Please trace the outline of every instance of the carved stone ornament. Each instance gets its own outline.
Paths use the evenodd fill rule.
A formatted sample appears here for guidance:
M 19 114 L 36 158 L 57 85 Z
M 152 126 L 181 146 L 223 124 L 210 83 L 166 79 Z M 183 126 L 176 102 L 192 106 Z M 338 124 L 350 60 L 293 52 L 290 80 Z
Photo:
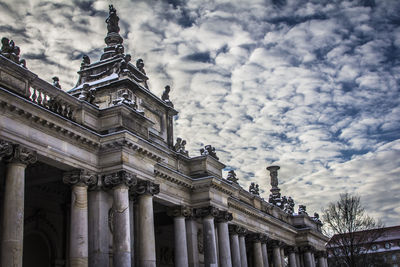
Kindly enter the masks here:
M 160 185 L 158 184 L 156 184 L 150 181 L 139 181 L 134 189 L 135 194 L 140 195 L 145 194 L 154 195 L 159 193 L 160 191 Z
M 249 191 L 251 194 L 259 196 L 260 195 L 259 192 L 259 185 L 254 183 L 253 181 L 249 187 Z
M 247 229 L 243 227 L 239 227 L 238 230 L 238 234 L 242 236 L 246 235 L 247 233 Z
M 261 242 L 263 239 L 263 235 L 259 233 L 252 233 L 248 235 L 250 241 L 251 240 L 253 242 Z
M 0 140 L 0 161 L 3 158 L 11 156 L 13 152 L 13 145 L 10 143 L 6 141 L 2 140 Z
M 299 248 L 300 252 L 304 253 L 305 252 L 312 252 L 316 250 L 311 246 L 303 246 Z
M 69 172 L 64 173 L 63 178 L 63 182 L 66 184 L 71 185 L 75 185 L 79 184 L 89 186 L 87 187 L 92 187 L 97 185 L 98 181 L 98 176 L 85 170 L 79 169 L 80 170 L 76 170 Z
M 246 229 L 237 225 L 231 224 L 228 225 L 229 234 L 232 235 L 236 235 L 234 234 L 240 235 L 244 235 L 246 233 Z
M 0 52 L 0 54 L 17 64 L 21 65 L 21 66 L 26 68 L 26 63 L 25 59 L 21 59 L 20 61 L 20 49 L 18 46 L 17 47 L 12 39 L 11 42 L 8 38 L 4 37 L 1 40 L 1 44 L 2 44 Z
M 269 240 L 268 244 L 269 242 L 269 244 L 272 248 L 283 247 L 284 243 L 282 241 L 276 240 L 271 240 L 273 239 Z
M 174 206 L 176 207 L 172 207 L 168 208 L 167 213 L 168 216 L 173 217 L 190 217 L 192 214 L 192 209 L 188 208 L 190 207 L 182 206 Z
M 292 246 L 286 246 L 285 251 L 287 254 L 294 253 L 296 252 L 296 248 Z
M 234 170 L 230 170 L 228 173 L 227 180 L 233 183 L 238 184 L 238 180 L 239 180 L 236 176 L 236 174 Z
M 232 213 L 231 213 L 227 211 L 220 211 L 218 215 L 216 216 L 216 220 L 218 223 L 231 221 L 233 218 L 233 217 Z
M 115 186 L 122 185 L 129 187 L 135 186 L 138 182 L 136 177 L 137 176 L 124 170 L 123 170 L 115 172 L 105 175 L 104 174 L 102 178 L 103 186 L 106 188 L 111 188 Z
M 17 144 L 15 145 L 11 145 L 11 143 L 10 143 L 3 141 L 0 145 L 0 158 L 4 158 L 7 162 L 12 162 L 26 164 L 26 165 L 35 163 L 37 160 L 37 152 Z
M 210 207 L 199 208 L 195 209 L 195 216 L 200 217 L 204 217 L 208 216 L 217 217 L 219 215 L 220 211 L 220 210 L 212 206 L 208 206 Z

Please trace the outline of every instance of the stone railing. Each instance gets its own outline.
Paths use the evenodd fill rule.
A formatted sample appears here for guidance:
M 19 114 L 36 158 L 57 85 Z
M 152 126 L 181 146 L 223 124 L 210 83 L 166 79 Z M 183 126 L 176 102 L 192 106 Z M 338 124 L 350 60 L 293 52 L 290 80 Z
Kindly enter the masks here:
M 6 89 L 26 98 L 34 103 L 70 120 L 74 120 L 76 110 L 81 104 L 79 100 L 60 89 L 41 79 L 37 75 L 6 58 L 0 55 L 0 86 L 2 86 Z

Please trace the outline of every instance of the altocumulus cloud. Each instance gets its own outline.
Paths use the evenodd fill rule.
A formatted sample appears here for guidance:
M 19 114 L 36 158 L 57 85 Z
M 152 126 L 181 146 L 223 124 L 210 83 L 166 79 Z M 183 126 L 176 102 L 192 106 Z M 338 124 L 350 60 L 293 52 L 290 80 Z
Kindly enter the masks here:
M 372 215 L 383 220 L 388 225 L 397 224 L 400 213 L 400 106 L 399 102 L 400 44 L 400 4 L 397 0 L 311 1 L 288 0 L 258 1 L 202 1 L 198 0 L 140 1 L 121 0 L 114 3 L 118 11 L 126 51 L 145 61 L 152 91 L 159 96 L 166 84 L 172 84 L 171 98 L 180 113 L 176 120 L 176 134 L 186 139 L 192 156 L 197 155 L 199 147 L 209 143 L 216 147 L 221 160 L 237 172 L 243 187 L 247 187 L 251 181 L 257 182 L 264 191 L 263 196 L 268 197 L 269 181 L 265 166 L 278 163 L 282 168 L 280 174 L 281 187 L 284 194 L 293 196 L 296 201 L 307 205 L 310 211 L 318 211 L 342 192 L 358 193 Z M 74 86 L 82 55 L 87 53 L 93 59 L 98 57 L 103 47 L 106 30 L 104 22 L 109 1 L 30 1 L 6 0 L 1 3 L 0 34 L 14 39 L 28 61 L 28 67 L 48 81 L 54 75 L 58 75 L 65 90 Z

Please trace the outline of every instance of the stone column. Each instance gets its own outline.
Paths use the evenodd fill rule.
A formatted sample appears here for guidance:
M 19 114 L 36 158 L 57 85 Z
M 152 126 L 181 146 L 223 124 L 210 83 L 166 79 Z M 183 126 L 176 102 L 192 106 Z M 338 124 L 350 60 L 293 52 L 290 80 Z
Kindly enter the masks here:
M 185 217 L 191 216 L 192 212 L 188 207 L 178 206 L 177 207 L 169 208 L 167 212 L 169 216 L 173 217 L 174 223 L 174 251 L 175 267 L 184 267 L 188 266 L 187 240 L 186 232 Z
M 88 212 L 89 220 L 88 218 L 89 228 L 89 267 L 109 267 L 109 235 L 108 214 L 107 193 L 102 190 L 100 182 L 98 185 L 93 188 L 89 188 L 88 199 Z
M 199 267 L 199 256 L 198 249 L 197 224 L 195 218 L 192 216 L 186 220 L 186 229 L 188 248 L 188 261 L 189 267 Z
M 282 264 L 281 252 L 280 250 L 281 242 L 274 240 L 273 241 L 272 239 L 271 244 L 273 251 L 273 261 L 274 267 L 283 267 Z
M 301 266 L 297 266 L 297 262 L 296 257 L 295 248 L 290 246 L 286 248 L 288 249 L 287 250 L 289 262 L 289 267 L 299 267 Z
M 309 246 L 302 247 L 303 256 L 304 266 L 305 267 L 313 267 L 315 266 L 315 262 L 313 252 L 312 254 L 312 249 L 310 246 Z
M 285 266 L 285 252 L 284 247 L 281 247 L 281 254 L 282 266 Z
M 92 186 L 97 184 L 97 176 L 89 173 L 83 170 L 78 170 L 65 173 L 63 177 L 63 182 L 67 184 L 71 185 L 71 203 L 70 226 L 70 244 L 69 249 L 70 267 L 81 267 L 88 266 L 88 245 L 89 241 L 88 232 L 88 197 L 87 190 L 88 186 Z
M 265 235 L 264 234 L 261 240 L 261 246 L 263 259 L 264 267 L 269 267 L 268 254 L 267 245 L 268 237 Z
M 156 267 L 156 256 L 154 224 L 153 197 L 154 194 L 158 194 L 160 190 L 159 185 L 154 183 L 150 181 L 139 181 L 135 191 L 138 196 L 139 216 L 138 221 L 139 219 L 139 267 Z
M 254 266 L 258 266 L 262 267 L 264 266 L 263 259 L 261 244 L 262 235 L 257 233 L 249 235 L 251 240 L 252 240 L 253 244 L 253 258 Z
M 238 235 L 240 227 L 239 227 L 235 225 L 229 225 L 230 243 L 231 250 L 232 264 L 233 267 L 242 267 L 240 254 L 239 237 Z
M 226 211 L 220 211 L 220 212 L 216 219 L 217 221 L 218 232 L 219 260 L 219 266 L 222 267 L 230 267 L 232 266 L 232 262 L 230 246 L 229 238 L 228 221 L 231 221 L 233 218 L 232 213 L 230 213 Z
M 113 198 L 113 205 L 111 211 L 113 241 L 113 267 L 131 267 L 131 237 L 130 226 L 129 203 L 129 188 L 137 184 L 136 176 L 123 170 L 109 174 L 103 176 L 103 183 L 106 188 L 112 188 Z
M 25 180 L 25 170 L 28 164 L 32 164 L 36 162 L 37 158 L 37 153 L 19 145 L 12 145 L 10 142 L 0 141 L 0 159 L 4 158 L 8 162 L 7 167 L 7 172 L 5 182 L 5 187 L 3 213 L 2 235 L 1 266 L 8 267 L 22 267 L 23 251 L 24 215 L 24 202 Z
M 296 263 L 297 267 L 303 267 L 301 263 L 299 252 L 297 248 L 296 247 L 295 253 Z
M 196 216 L 203 218 L 203 237 L 204 255 L 204 259 L 205 267 L 217 267 L 218 265 L 216 242 L 215 230 L 214 221 L 214 217 L 218 216 L 219 210 L 211 206 L 204 208 L 196 209 Z
M 317 253 L 316 251 L 317 262 L 317 266 L 320 267 L 327 267 L 326 261 L 327 263 L 326 257 L 327 259 L 326 252 L 327 251 L 318 251 Z
M 241 227 L 239 229 L 239 245 L 240 251 L 241 265 L 242 267 L 246 267 L 248 266 L 246 248 L 246 243 L 245 238 L 247 231 L 245 228 Z
M 135 224 L 136 226 L 135 219 L 135 208 L 137 201 L 137 199 L 133 193 L 132 195 L 132 190 L 130 190 L 129 195 L 129 211 L 130 231 L 131 251 L 131 262 L 132 266 L 135 266 L 135 261 L 136 261 L 135 256 L 136 252 L 135 243 L 136 234 L 135 236 Z

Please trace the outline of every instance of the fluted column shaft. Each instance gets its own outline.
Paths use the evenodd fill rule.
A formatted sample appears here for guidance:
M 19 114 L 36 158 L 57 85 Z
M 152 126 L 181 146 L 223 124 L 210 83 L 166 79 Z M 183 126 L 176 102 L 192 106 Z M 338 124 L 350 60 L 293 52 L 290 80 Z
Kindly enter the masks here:
M 10 143 L 4 141 L 0 141 L 0 161 L 3 157 L 8 162 L 5 183 L 5 188 L 3 212 L 2 237 L 2 251 L 1 266 L 9 267 L 22 267 L 23 245 L 24 221 L 24 203 L 25 181 L 25 170 L 28 164 L 36 163 L 37 157 L 36 152 L 17 145 L 13 145 Z
M 88 205 L 89 223 L 89 267 L 109 267 L 109 244 L 108 223 L 107 195 L 107 193 L 99 188 L 96 188 L 96 190 L 89 191 L 88 196 L 89 201 Z
M 153 199 L 153 195 L 159 193 L 159 186 L 149 181 L 143 181 L 138 183 L 136 191 L 139 195 L 138 199 L 139 213 L 139 267 L 156 267 L 156 254 L 155 241 L 154 222 Z
M 70 225 L 70 245 L 69 249 L 70 265 L 72 267 L 88 267 L 88 262 L 89 239 L 88 232 L 88 191 L 87 193 L 88 186 L 92 186 L 97 184 L 97 176 L 89 173 L 83 170 L 77 170 L 63 174 L 63 180 L 64 183 L 71 185 L 71 202 Z
M 198 243 L 197 230 L 197 226 L 196 222 L 192 216 L 191 218 L 187 219 L 186 222 L 186 229 L 188 248 L 188 261 L 189 267 L 198 267 L 199 265 Z
M 313 265 L 314 260 L 312 258 L 313 256 L 311 252 L 309 251 L 305 251 L 303 254 L 304 261 L 304 265 L 306 265 L 303 267 L 314 267 L 314 263 Z
M 267 245 L 264 241 L 261 245 L 262 250 L 262 254 L 263 258 L 264 267 L 269 267 L 268 254 Z
M 191 216 L 192 214 L 191 209 L 183 206 L 175 206 L 177 207 L 172 207 L 168 209 L 167 214 L 173 218 L 174 222 L 174 249 L 175 267 L 184 267 L 188 266 L 187 238 L 186 233 L 185 217 Z
M 239 227 L 235 225 L 229 225 L 230 241 L 231 252 L 232 262 L 232 266 L 235 267 L 242 267 L 240 253 L 239 239 L 238 232 Z
M 232 214 L 226 211 L 220 211 L 219 215 L 217 218 L 218 237 L 219 255 L 219 266 L 222 267 L 231 267 L 232 265 L 231 253 L 230 246 L 229 238 L 228 221 L 232 220 Z
M 263 258 L 261 244 L 260 240 L 256 240 L 254 241 L 253 242 L 253 252 L 254 266 L 260 266 L 260 267 L 264 266 L 263 262 Z
M 248 265 L 247 259 L 246 246 L 245 237 L 244 233 L 243 233 L 239 235 L 239 241 L 240 253 L 241 263 L 242 267 L 247 267 Z
M 282 264 L 281 254 L 280 247 L 278 246 L 274 246 L 273 249 L 273 259 L 274 267 L 283 267 Z

